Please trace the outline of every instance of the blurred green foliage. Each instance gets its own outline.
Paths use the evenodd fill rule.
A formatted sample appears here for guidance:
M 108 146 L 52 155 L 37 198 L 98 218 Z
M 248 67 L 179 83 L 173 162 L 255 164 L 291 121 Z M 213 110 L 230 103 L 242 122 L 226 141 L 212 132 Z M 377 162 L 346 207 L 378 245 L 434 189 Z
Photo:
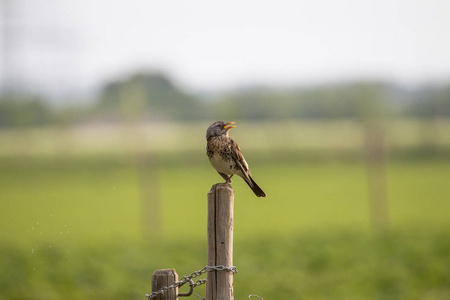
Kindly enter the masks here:
M 48 105 L 47 105 L 41 100 L 37 98 L 27 97 L 7 97 L 3 98 L 0 98 L 0 127 L 21 127 L 33 125 L 44 125 L 53 123 L 55 121 L 54 114 Z
M 388 101 L 389 93 L 388 87 L 384 84 L 376 82 L 361 82 L 359 83 L 312 87 L 300 89 L 254 88 L 231 92 L 221 97 L 216 106 L 216 111 L 226 111 L 224 114 L 233 116 L 234 119 L 253 120 L 270 119 L 274 120 L 293 119 L 354 119 L 365 118 L 372 115 L 390 112 L 394 113 Z M 383 107 L 386 111 L 384 112 L 380 111 Z
M 394 116 L 432 118 L 450 116 L 450 85 L 426 85 L 411 89 L 385 82 L 369 81 L 335 84 L 327 84 L 309 87 L 295 87 L 287 88 L 263 86 L 240 88 L 231 90 L 206 93 L 193 93 L 179 86 L 163 72 L 140 72 L 120 80 L 113 80 L 105 85 L 91 105 L 80 107 L 67 107 L 63 105 L 58 109 L 50 107 L 41 100 L 18 96 L 14 98 L 4 96 L 0 100 L 0 127 L 8 127 L 57 123 L 61 124 L 94 121 L 188 120 L 239 119 L 243 120 L 328 119 L 350 119 L 366 121 L 370 118 L 390 117 Z
M 115 81 L 108 84 L 104 87 L 97 105 L 96 110 L 101 117 L 108 119 L 146 119 L 150 118 L 157 119 L 166 118 L 178 120 L 195 119 L 201 118 L 199 101 L 192 96 L 178 88 L 165 76 L 160 73 L 138 73 L 122 81 Z
M 399 230 L 385 236 L 370 236 L 353 232 L 314 232 L 291 235 L 276 235 L 269 237 L 256 236 L 236 241 L 234 260 L 239 272 L 234 277 L 235 299 L 247 299 L 249 294 L 256 294 L 266 299 L 374 299 L 447 300 L 450 294 L 450 241 L 447 231 L 425 232 L 414 232 Z M 206 265 L 206 245 L 205 241 L 188 240 L 180 238 L 161 241 L 143 242 L 120 240 L 98 243 L 59 243 L 50 245 L 45 243 L 32 254 L 30 249 L 4 244 L 0 245 L 0 267 L 5 271 L 0 273 L 0 299 L 6 299 L 129 299 L 146 299 L 144 294 L 151 292 L 151 276 L 154 270 L 171 267 L 175 267 L 179 275 L 186 275 Z M 205 295 L 203 286 L 194 291 L 200 295 Z

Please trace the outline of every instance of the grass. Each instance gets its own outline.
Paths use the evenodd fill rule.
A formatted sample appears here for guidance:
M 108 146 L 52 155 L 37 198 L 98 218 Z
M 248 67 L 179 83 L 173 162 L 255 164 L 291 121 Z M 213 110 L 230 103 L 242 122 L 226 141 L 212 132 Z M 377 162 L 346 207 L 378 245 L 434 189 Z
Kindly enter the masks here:
M 67 159 L 22 159 L 18 161 L 2 160 L 0 178 L 3 186 L 1 198 L 3 208 L 0 212 L 1 238 L 17 242 L 35 239 L 59 240 L 64 239 L 102 239 L 117 236 L 139 238 L 159 229 L 159 234 L 177 237 L 203 238 L 206 227 L 206 193 L 212 184 L 221 180 L 206 162 L 173 166 L 149 167 L 148 172 L 156 174 L 154 179 L 141 183 L 140 174 L 132 160 L 124 157 L 94 158 L 96 157 Z M 234 180 L 236 199 L 236 237 L 244 239 L 248 236 L 264 233 L 294 232 L 333 228 L 355 228 L 368 233 L 370 224 L 365 165 L 360 161 L 315 162 L 302 161 L 271 164 L 255 164 L 252 168 L 255 178 L 268 194 L 268 198 L 256 198 L 240 178 Z M 388 166 L 389 205 L 391 224 L 394 228 L 417 226 L 437 228 L 450 226 L 450 220 L 446 216 L 450 206 L 445 195 L 450 195 L 450 187 L 447 183 L 450 173 L 450 160 L 423 160 L 391 162 Z M 148 219 L 160 219 L 159 227 L 143 228 Z M 143 199 L 145 190 L 149 189 L 147 198 Z

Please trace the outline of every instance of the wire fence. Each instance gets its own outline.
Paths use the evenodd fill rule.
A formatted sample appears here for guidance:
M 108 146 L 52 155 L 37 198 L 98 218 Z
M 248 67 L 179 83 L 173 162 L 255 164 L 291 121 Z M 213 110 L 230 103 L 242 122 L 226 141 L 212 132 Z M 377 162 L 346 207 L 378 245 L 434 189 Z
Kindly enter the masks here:
M 157 291 L 153 292 L 150 294 L 146 294 L 146 297 L 150 300 L 155 298 L 171 289 L 183 286 L 184 285 L 189 282 L 190 288 L 190 292 L 183 294 L 179 294 L 178 296 L 186 297 L 193 294 L 201 299 L 205 299 L 198 295 L 193 293 L 193 291 L 196 287 L 206 283 L 208 279 L 199 279 L 194 283 L 193 279 L 207 272 L 216 271 L 228 271 L 233 274 L 237 274 L 237 270 L 235 266 L 228 267 L 221 265 L 218 266 L 206 266 L 200 270 L 192 272 L 189 276 L 184 276 L 178 281 L 174 281 L 171 285 L 163 287 Z
M 230 272 L 234 275 L 238 272 L 235 266 L 228 267 L 221 265 L 217 266 L 205 266 L 200 270 L 192 272 L 190 275 L 184 276 L 178 281 L 174 281 L 173 283 L 168 286 L 164 286 L 157 291 L 153 292 L 150 294 L 146 294 L 147 299 L 151 300 L 164 293 L 170 290 L 175 288 L 179 288 L 188 283 L 190 287 L 190 291 L 186 293 L 179 293 L 177 297 L 187 297 L 192 295 L 197 297 L 203 300 L 207 300 L 205 298 L 195 293 L 194 294 L 194 289 L 199 286 L 207 283 L 207 279 L 197 279 L 194 283 L 193 279 L 198 277 L 205 273 L 213 271 L 226 271 Z M 249 300 L 253 297 L 263 300 L 264 299 L 256 295 L 249 295 Z

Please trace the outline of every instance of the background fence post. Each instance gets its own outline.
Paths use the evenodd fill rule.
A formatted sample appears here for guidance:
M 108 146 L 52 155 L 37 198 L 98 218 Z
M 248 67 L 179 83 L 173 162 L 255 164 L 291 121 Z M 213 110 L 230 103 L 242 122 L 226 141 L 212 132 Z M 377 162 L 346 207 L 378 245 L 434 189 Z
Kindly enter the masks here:
M 156 270 L 152 276 L 152 292 L 155 292 L 159 290 L 164 287 L 170 286 L 174 281 L 178 281 L 178 275 L 174 269 L 163 269 L 159 270 Z M 158 296 L 153 299 L 157 300 L 176 300 L 178 293 L 178 288 L 173 288 Z
M 231 185 L 223 183 L 213 185 L 207 196 L 208 200 L 207 240 L 207 266 L 214 266 L 222 265 L 226 267 L 233 267 L 233 221 L 234 199 L 234 192 Z M 234 300 L 233 281 L 233 274 L 227 270 L 221 271 L 214 270 L 207 273 L 206 300 Z

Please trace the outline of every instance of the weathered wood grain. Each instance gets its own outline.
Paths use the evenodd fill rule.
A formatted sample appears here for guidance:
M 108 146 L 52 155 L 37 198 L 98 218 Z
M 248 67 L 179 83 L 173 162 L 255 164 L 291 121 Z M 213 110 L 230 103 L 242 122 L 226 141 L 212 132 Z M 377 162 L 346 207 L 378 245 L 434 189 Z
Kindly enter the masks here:
M 219 183 L 214 185 L 208 193 L 208 210 L 207 233 L 207 262 L 208 266 L 215 266 L 222 265 L 228 267 L 233 266 L 233 227 L 234 205 L 234 192 L 230 184 Z M 233 280 L 233 273 L 225 271 L 212 271 L 207 273 L 207 277 L 206 300 L 230 300 L 234 299 Z

